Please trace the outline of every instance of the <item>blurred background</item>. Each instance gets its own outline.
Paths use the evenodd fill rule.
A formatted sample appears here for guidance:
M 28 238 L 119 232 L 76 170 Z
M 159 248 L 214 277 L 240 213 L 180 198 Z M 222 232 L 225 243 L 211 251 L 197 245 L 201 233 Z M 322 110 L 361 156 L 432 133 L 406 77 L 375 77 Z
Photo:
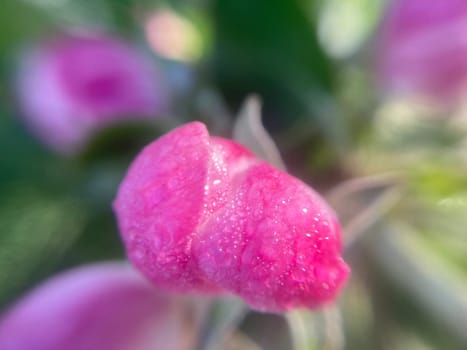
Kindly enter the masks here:
M 319 313 L 305 326 L 315 331 L 316 349 L 467 349 L 467 5 L 464 1 L 382 0 L 202 0 L 182 1 L 128 0 L 3 0 L 0 16 L 0 305 L 3 309 L 36 284 L 63 269 L 89 262 L 125 258 L 110 204 L 130 162 L 143 146 L 179 124 L 201 119 L 213 134 L 231 137 L 241 105 L 252 92 L 260 96 L 263 106 L 263 123 L 277 145 L 289 171 L 325 195 L 340 216 L 344 228 L 345 258 L 352 267 L 352 276 L 332 319 Z M 282 317 L 250 312 L 239 326 L 237 349 L 289 349 L 291 339 Z

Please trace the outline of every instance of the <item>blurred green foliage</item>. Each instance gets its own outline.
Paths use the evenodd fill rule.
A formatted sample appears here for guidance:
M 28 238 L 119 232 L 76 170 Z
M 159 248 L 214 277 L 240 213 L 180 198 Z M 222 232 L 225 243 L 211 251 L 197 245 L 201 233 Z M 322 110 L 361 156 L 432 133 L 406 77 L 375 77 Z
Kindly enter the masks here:
M 348 0 L 365 24 L 355 43 L 356 52 L 348 57 L 335 57 L 322 40 L 343 40 L 337 36 L 320 34 L 319 27 L 324 15 L 337 24 L 346 11 L 328 12 L 326 1 L 302 0 L 232 0 L 162 1 L 148 0 L 3 0 L 0 12 L 0 240 L 0 305 L 4 307 L 41 280 L 61 269 L 91 261 L 125 258 L 111 209 L 111 203 L 119 182 L 131 160 L 141 147 L 175 125 L 193 119 L 203 119 L 213 129 L 227 136 L 241 104 L 249 93 L 259 93 L 264 103 L 263 122 L 277 143 L 290 171 L 310 183 L 323 193 L 353 178 L 391 174 L 402 191 L 397 201 L 360 219 L 365 221 L 346 252 L 353 269 L 353 277 L 341 301 L 342 322 L 329 328 L 318 327 L 314 330 L 332 336 L 337 326 L 346 337 L 345 349 L 466 349 L 467 340 L 465 329 L 467 322 L 467 126 L 453 110 L 441 112 L 414 107 L 411 101 L 389 101 L 377 94 L 368 60 L 371 40 L 383 7 L 380 2 L 368 12 L 363 4 L 369 1 Z M 22 122 L 15 98 L 14 83 L 17 56 L 23 47 L 54 31 L 71 26 L 98 27 L 142 43 L 149 52 L 144 33 L 143 16 L 161 5 L 187 15 L 202 36 L 204 52 L 198 61 L 176 62 L 153 55 L 155 61 L 162 62 L 167 69 L 178 74 L 183 69 L 191 72 L 188 87 L 176 92 L 171 119 L 151 125 L 121 125 L 101 131 L 81 156 L 61 157 L 50 152 L 36 140 Z M 286 348 L 283 319 L 251 313 L 239 329 L 265 348 Z M 363 179 L 358 188 L 343 193 L 336 208 L 342 218 L 351 219 L 378 202 L 386 192 Z M 280 340 L 272 341 L 275 329 Z M 264 327 L 273 330 L 265 336 Z

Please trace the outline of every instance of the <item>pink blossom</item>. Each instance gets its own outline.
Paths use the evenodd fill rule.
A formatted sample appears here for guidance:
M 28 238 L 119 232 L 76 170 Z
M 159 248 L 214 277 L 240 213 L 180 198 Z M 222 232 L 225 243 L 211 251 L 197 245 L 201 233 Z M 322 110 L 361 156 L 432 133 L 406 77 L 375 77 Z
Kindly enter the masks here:
M 379 78 L 383 86 L 390 91 L 423 95 L 440 102 L 454 102 L 467 94 L 467 29 L 467 2 L 463 0 L 394 0 L 390 2 L 380 33 L 377 38 Z
M 104 349 L 121 350 L 185 349 L 180 335 L 182 320 L 177 319 L 174 300 L 161 294 L 141 276 L 127 264 L 114 262 L 91 265 L 75 269 L 54 277 L 33 291 L 7 312 L 0 321 L 0 349 L 11 350 L 100 350 Z
M 116 38 L 99 34 L 65 34 L 50 40 L 26 52 L 22 60 L 18 81 L 18 93 L 25 120 L 42 141 L 57 151 L 63 153 L 73 153 L 79 150 L 93 131 L 100 127 L 127 118 L 146 118 L 159 115 L 167 108 L 167 92 L 163 84 L 161 76 L 151 64 L 150 60 L 128 44 Z
M 120 229 L 130 261 L 157 285 L 175 291 L 209 292 L 214 293 L 229 292 L 240 296 L 255 309 L 276 312 L 298 307 L 316 307 L 334 300 L 348 277 L 349 269 L 341 257 L 340 227 L 334 212 L 315 191 L 300 181 L 262 161 L 242 146 L 230 140 L 210 136 L 202 123 L 194 122 L 176 129 L 147 146 L 134 161 L 120 187 L 114 205 Z

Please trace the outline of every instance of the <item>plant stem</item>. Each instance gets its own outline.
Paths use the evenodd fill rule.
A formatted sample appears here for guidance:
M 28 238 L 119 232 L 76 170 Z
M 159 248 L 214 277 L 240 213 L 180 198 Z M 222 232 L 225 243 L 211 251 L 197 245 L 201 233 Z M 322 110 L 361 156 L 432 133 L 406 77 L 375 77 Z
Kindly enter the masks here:
M 225 339 L 226 336 L 236 329 L 248 312 L 248 307 L 243 302 L 238 299 L 228 299 L 230 300 L 215 301 L 212 303 L 201 332 L 200 339 L 198 343 L 197 350 L 211 350 L 222 349 L 222 343 Z

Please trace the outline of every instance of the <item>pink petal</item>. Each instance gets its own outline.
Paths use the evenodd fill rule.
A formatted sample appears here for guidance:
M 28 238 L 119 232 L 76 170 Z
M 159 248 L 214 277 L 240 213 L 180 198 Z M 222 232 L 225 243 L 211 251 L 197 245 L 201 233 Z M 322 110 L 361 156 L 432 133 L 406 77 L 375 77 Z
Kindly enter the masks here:
M 137 49 L 118 39 L 98 33 L 77 34 L 73 33 L 52 39 L 26 51 L 22 57 L 18 77 L 18 97 L 26 122 L 44 143 L 60 153 L 75 153 L 81 149 L 91 134 L 97 129 L 126 118 L 146 118 L 156 116 L 166 111 L 168 102 L 168 93 L 161 75 L 147 57 L 143 56 Z
M 0 349 L 11 350 L 98 350 L 105 349 L 120 350 L 179 349 L 178 343 L 177 325 L 174 318 L 170 313 L 174 306 L 169 298 L 160 294 L 129 266 L 123 263 L 102 263 L 75 269 L 61 274 L 46 282 L 30 293 L 4 315 L 0 322 Z
M 298 307 L 315 307 L 334 299 L 348 277 L 349 269 L 340 256 L 341 248 L 340 228 L 334 213 L 316 192 L 296 179 L 263 162 L 250 167 L 242 177 L 239 187 L 229 204 L 206 225 L 203 237 L 196 247 L 201 266 L 209 278 L 230 291 L 241 296 L 255 309 L 269 311 L 281 311 Z
M 164 136 L 144 149 L 131 166 L 119 190 L 114 206 L 118 215 L 120 228 L 130 259 L 144 274 L 158 285 L 178 290 L 217 290 L 201 274 L 192 256 L 191 245 L 193 238 L 207 211 L 214 210 L 213 198 L 217 198 L 217 205 L 222 206 L 222 188 L 229 184 L 225 181 L 221 181 L 220 186 L 208 188 L 209 178 L 224 179 L 226 167 L 221 157 L 210 159 L 209 136 L 204 126 L 199 123 L 182 127 Z M 212 198 L 208 206 L 205 197 Z
M 429 2 L 422 0 L 394 0 L 389 6 L 382 27 L 381 34 L 377 37 L 378 59 L 378 71 L 381 84 L 390 91 L 415 94 L 420 94 L 440 102 L 453 103 L 467 91 L 467 62 L 464 58 L 467 54 L 467 2 L 460 0 L 438 0 Z
M 240 295 L 254 308 L 267 311 L 281 311 L 296 307 L 315 307 L 335 299 L 348 277 L 349 269 L 340 256 L 341 249 L 340 228 L 334 213 L 317 193 L 298 180 L 272 167 L 235 142 L 225 139 L 210 136 L 202 123 L 194 122 L 175 129 L 144 149 L 131 166 L 120 187 L 114 207 L 129 258 L 154 283 L 176 291 L 224 291 Z

